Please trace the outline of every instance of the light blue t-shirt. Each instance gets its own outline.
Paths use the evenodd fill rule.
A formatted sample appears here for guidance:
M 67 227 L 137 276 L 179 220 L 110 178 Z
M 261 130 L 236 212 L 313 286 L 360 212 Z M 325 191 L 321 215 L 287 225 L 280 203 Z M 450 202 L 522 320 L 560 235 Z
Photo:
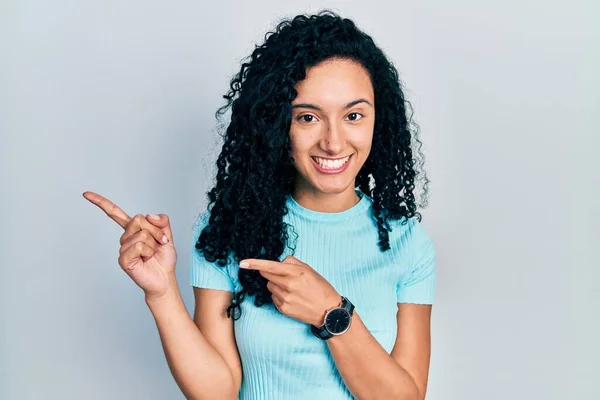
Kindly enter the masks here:
M 287 201 L 288 213 L 283 220 L 292 226 L 298 236 L 290 232 L 290 241 L 295 239 L 295 257 L 308 264 L 332 284 L 339 293 L 350 300 L 366 326 L 386 351 L 390 353 L 394 345 L 397 331 L 397 303 L 433 304 L 436 280 L 435 267 L 435 248 L 431 238 L 416 219 L 412 217 L 404 226 L 398 221 L 391 222 L 390 250 L 383 252 L 378 247 L 377 227 L 371 215 L 372 199 L 358 190 L 361 199 L 355 206 L 342 212 L 326 213 L 305 209 L 289 195 Z M 242 384 L 239 396 L 240 400 L 282 400 L 326 398 L 330 400 L 353 399 L 339 373 L 325 341 L 317 338 L 311 333 L 309 325 L 282 314 L 271 304 L 260 307 L 253 306 L 254 297 L 246 297 L 241 306 L 241 316 L 233 325 L 243 370 Z M 208 263 L 193 246 L 207 221 L 208 211 L 199 217 L 195 226 L 190 269 L 190 282 L 193 286 L 231 291 L 242 289 L 237 279 L 239 266 L 231 264 L 223 268 L 214 263 Z M 291 251 L 287 250 L 279 260 L 289 255 Z

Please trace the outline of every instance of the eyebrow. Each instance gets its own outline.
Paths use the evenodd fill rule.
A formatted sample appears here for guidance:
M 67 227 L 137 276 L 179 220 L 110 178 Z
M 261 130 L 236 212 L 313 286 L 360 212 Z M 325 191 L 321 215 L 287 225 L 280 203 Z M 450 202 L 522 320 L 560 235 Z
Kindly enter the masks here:
M 308 103 L 298 103 L 300 104 L 296 104 L 292 105 L 292 108 L 306 108 L 321 111 L 321 108 L 316 105 Z M 371 103 L 367 100 L 363 98 L 362 98 L 355 100 L 348 103 L 343 109 L 348 109 L 356 105 L 361 103 L 365 103 L 372 107 L 373 107 Z

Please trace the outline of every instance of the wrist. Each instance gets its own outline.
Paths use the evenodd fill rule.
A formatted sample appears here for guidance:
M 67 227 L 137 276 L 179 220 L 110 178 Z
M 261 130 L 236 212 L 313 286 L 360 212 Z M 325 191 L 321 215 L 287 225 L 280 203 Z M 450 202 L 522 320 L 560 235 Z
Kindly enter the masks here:
M 323 310 L 320 315 L 316 318 L 315 323 L 311 324 L 316 327 L 320 327 L 324 325 L 325 317 L 329 311 L 335 308 L 341 307 L 342 303 L 342 296 L 337 293 L 328 300 L 324 302 L 325 306 Z
M 311 325 L 311 331 L 318 339 L 327 340 L 335 336 L 341 335 L 348 331 L 351 325 L 354 307 L 350 300 L 340 295 L 341 303 L 339 306 L 335 306 L 328 310 L 324 318 L 324 324 L 320 326 Z
M 145 301 L 148 306 L 151 310 L 162 307 L 169 304 L 176 303 L 182 301 L 181 294 L 177 282 L 175 275 L 169 277 L 167 286 L 166 286 L 165 290 L 158 293 L 145 293 Z

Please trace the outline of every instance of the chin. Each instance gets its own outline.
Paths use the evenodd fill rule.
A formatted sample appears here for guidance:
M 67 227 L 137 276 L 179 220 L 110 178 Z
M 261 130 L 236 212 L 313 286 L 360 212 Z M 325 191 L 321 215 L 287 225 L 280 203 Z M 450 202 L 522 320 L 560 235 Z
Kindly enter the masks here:
M 354 186 L 352 182 L 327 182 L 311 181 L 310 184 L 316 191 L 326 194 L 339 194 L 347 191 L 350 187 L 354 190 Z

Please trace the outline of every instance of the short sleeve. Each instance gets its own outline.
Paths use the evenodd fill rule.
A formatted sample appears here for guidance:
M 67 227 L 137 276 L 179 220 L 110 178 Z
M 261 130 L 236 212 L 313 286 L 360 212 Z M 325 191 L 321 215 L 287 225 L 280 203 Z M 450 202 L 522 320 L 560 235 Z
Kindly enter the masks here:
M 397 302 L 402 303 L 429 304 L 433 304 L 436 290 L 436 250 L 432 239 L 420 223 L 416 219 L 409 222 L 408 234 L 410 238 L 406 241 L 409 264 L 407 269 L 400 280 L 397 287 Z
M 226 267 L 222 267 L 215 262 L 208 262 L 201 253 L 195 246 L 202 230 L 207 225 L 209 213 L 208 211 L 199 216 L 195 224 L 193 231 L 193 239 L 191 247 L 190 266 L 190 272 L 189 276 L 191 285 L 196 287 L 229 291 L 234 292 L 234 285 Z

